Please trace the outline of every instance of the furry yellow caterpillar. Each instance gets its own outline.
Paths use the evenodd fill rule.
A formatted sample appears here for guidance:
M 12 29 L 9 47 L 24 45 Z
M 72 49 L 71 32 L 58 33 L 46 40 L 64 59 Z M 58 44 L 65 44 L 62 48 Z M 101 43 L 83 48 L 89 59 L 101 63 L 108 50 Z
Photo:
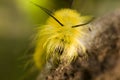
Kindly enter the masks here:
M 53 13 L 47 9 L 42 7 L 35 3 L 32 3 L 41 9 L 45 12 L 50 16 L 46 22 L 47 23 L 43 25 L 38 28 L 37 38 L 36 42 L 36 46 L 35 51 L 33 57 L 34 61 L 36 66 L 40 69 L 47 63 L 45 62 L 52 61 L 53 63 L 57 63 L 59 61 L 60 63 L 64 63 L 69 64 L 74 60 L 76 59 L 76 57 L 80 55 L 81 56 L 85 58 L 87 56 L 86 52 L 86 48 L 82 41 L 80 40 L 83 39 L 85 37 L 87 37 L 87 32 L 91 30 L 90 29 L 87 24 L 88 24 L 93 20 L 87 20 L 91 17 L 87 16 L 81 16 L 77 11 L 70 9 L 63 9 L 56 11 Z

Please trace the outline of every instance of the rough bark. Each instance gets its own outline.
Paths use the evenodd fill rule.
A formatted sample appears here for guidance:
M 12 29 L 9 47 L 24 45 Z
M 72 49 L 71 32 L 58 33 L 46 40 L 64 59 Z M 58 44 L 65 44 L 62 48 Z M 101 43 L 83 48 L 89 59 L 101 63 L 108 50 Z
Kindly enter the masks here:
M 116 10 L 115 12 L 105 15 L 104 16 L 97 19 L 91 24 L 92 26 L 92 30 L 89 34 L 89 36 L 87 40 L 85 41 L 87 46 L 89 56 L 87 61 L 81 61 L 79 56 L 74 63 L 70 63 L 72 64 L 63 68 L 63 66 L 62 64 L 57 67 L 56 69 L 49 71 L 51 72 L 47 75 L 46 80 L 120 80 L 120 10 Z

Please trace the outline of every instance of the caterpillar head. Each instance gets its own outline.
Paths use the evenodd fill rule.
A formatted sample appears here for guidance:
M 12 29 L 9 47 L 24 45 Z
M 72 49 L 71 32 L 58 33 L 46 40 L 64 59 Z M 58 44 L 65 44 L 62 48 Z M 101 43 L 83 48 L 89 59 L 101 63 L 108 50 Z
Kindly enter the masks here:
M 87 38 L 87 32 L 89 31 L 89 27 L 86 25 L 92 21 L 85 22 L 90 17 L 86 16 L 82 16 L 74 10 L 70 9 L 62 9 L 57 11 L 53 13 L 52 13 L 48 10 L 36 4 L 35 5 L 39 7 L 49 15 L 51 15 L 50 16 L 47 21 L 45 25 L 39 27 L 37 35 L 36 47 L 34 55 L 34 61 L 36 65 L 38 68 L 42 68 L 42 66 L 49 60 L 53 60 L 51 61 L 55 62 L 59 60 L 62 63 L 66 62 L 64 63 L 70 64 L 78 55 L 85 56 L 83 57 L 87 56 L 86 52 L 86 48 L 82 41 L 81 40 L 86 36 Z

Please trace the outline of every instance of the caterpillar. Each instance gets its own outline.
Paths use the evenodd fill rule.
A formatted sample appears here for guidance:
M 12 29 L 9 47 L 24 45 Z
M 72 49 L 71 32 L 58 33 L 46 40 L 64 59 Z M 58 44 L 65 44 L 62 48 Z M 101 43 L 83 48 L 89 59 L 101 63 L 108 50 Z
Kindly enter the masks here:
M 48 61 L 52 61 L 54 63 L 65 63 L 67 65 L 71 63 L 73 61 L 79 56 L 81 56 L 81 58 L 83 58 L 87 57 L 86 48 L 83 42 L 82 41 L 83 38 L 87 37 L 88 31 L 91 31 L 90 27 L 87 25 L 94 19 L 89 19 L 92 17 L 88 16 L 83 16 L 75 10 L 69 9 L 67 8 L 58 10 L 54 12 L 51 11 L 35 3 L 33 3 L 34 5 L 38 7 L 42 10 L 49 15 L 49 17 L 44 25 L 40 26 L 38 29 L 37 36 L 36 34 L 37 39 L 36 40 L 36 44 L 35 51 L 33 57 L 34 62 L 37 68 L 42 69 L 44 66 Z

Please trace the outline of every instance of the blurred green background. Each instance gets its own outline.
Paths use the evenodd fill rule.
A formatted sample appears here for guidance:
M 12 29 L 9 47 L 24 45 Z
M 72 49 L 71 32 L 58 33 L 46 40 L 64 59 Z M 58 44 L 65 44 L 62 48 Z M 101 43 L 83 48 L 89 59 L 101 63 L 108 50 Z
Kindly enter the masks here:
M 35 28 L 39 26 L 40 25 L 44 24 L 46 19 L 47 19 L 48 15 L 42 11 L 37 7 L 30 3 L 30 1 L 36 2 L 38 4 L 53 11 L 57 10 L 61 8 L 71 8 L 75 9 L 80 12 L 84 15 L 92 15 L 98 17 L 108 13 L 120 7 L 120 0 L 0 0 L 0 80 L 22 80 L 22 78 L 21 77 L 25 75 L 24 63 L 22 63 L 27 61 L 23 61 L 25 60 L 20 58 L 24 57 L 24 54 L 25 52 L 29 47 L 31 43 L 32 39 L 31 37 L 33 36 L 35 32 Z M 27 80 L 34 80 L 36 80 L 31 78 Z M 28 79 L 24 79 L 26 80 Z

